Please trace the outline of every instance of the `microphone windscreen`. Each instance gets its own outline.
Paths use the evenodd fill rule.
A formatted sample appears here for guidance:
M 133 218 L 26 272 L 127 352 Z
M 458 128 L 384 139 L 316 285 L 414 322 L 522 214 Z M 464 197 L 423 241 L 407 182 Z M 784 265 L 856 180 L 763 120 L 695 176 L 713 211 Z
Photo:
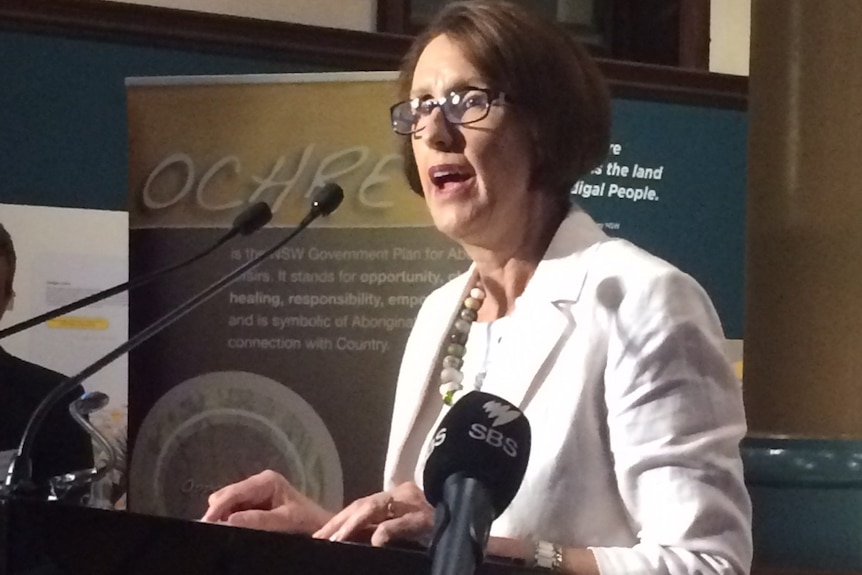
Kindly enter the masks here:
M 272 219 L 273 215 L 269 206 L 266 202 L 258 202 L 243 210 L 233 221 L 232 228 L 236 230 L 242 235 L 249 235 L 255 232 L 267 224 Z
M 436 506 L 443 496 L 443 484 L 450 475 L 458 473 L 481 482 L 490 492 L 497 517 L 502 513 L 517 493 L 524 476 L 529 458 L 531 442 L 530 425 L 523 413 L 516 407 L 500 397 L 483 392 L 474 391 L 465 395 L 453 405 L 443 418 L 433 438 L 432 449 L 426 461 L 423 474 L 425 497 L 431 505 Z
M 344 195 L 342 188 L 338 184 L 332 183 L 326 183 L 323 187 L 316 191 L 312 200 L 312 209 L 318 211 L 321 215 L 326 216 L 332 213 L 339 206 L 343 199 Z
M 73 402 L 74 408 L 77 412 L 83 415 L 87 415 L 103 408 L 109 403 L 109 396 L 103 392 L 94 391 L 90 392 L 86 392 L 80 397 Z

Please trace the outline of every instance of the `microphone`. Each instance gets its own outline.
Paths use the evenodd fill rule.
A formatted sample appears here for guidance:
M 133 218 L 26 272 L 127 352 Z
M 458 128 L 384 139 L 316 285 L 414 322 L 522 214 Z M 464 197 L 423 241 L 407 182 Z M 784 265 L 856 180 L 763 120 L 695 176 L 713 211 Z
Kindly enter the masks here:
M 165 267 L 129 281 L 122 283 L 90 295 L 11 326 L 0 331 L 0 340 L 60 316 L 108 298 L 125 291 L 147 284 L 164 275 L 189 265 L 203 258 L 237 235 L 250 235 L 266 225 L 272 218 L 272 213 L 269 206 L 264 202 L 258 202 L 244 209 L 234 220 L 230 229 L 213 244 L 203 251 L 185 260 Z
M 432 557 L 431 575 L 471 575 L 482 562 L 492 522 L 504 511 L 516 494 L 523 479 L 529 458 L 531 439 L 529 422 L 519 409 L 504 399 L 484 392 L 472 391 L 456 402 L 442 420 L 433 438 L 432 450 L 427 459 L 423 472 L 424 492 L 429 503 L 435 507 L 435 533 L 428 552 Z
M 322 215 L 330 215 L 339 205 L 343 198 L 343 191 L 337 184 L 329 183 L 318 190 L 312 200 L 312 207 L 295 230 L 256 257 L 237 268 L 179 306 L 161 317 L 125 342 L 77 374 L 68 378 L 50 392 L 41 402 L 29 419 L 22 438 L 9 466 L 3 492 L 31 495 L 37 491 L 32 479 L 32 467 L 31 452 L 34 439 L 45 418 L 54 405 L 78 385 L 113 361 L 146 341 L 206 301 L 248 271 L 258 265 L 305 229 L 309 224 Z

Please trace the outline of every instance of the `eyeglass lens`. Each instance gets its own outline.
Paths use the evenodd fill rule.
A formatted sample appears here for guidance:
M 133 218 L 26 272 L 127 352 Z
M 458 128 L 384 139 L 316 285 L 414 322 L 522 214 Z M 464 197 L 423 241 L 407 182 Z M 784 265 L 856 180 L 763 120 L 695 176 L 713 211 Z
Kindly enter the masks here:
M 481 120 L 488 114 L 490 103 L 490 96 L 486 91 L 478 89 L 451 92 L 447 97 L 437 99 L 413 100 L 402 102 L 395 106 L 392 111 L 392 121 L 395 131 L 403 134 L 414 133 L 424 128 L 434 108 L 440 107 L 447 121 L 453 124 L 467 124 Z

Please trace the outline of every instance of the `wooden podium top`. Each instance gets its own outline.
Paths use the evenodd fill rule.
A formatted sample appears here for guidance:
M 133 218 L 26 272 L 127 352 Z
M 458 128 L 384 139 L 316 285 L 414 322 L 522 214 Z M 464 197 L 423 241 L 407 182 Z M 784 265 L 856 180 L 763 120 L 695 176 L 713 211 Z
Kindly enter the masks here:
M 17 575 L 31 574 L 146 575 L 260 574 L 287 573 L 294 575 L 408 575 L 429 573 L 431 558 L 422 551 L 392 548 L 376 548 L 368 545 L 337 543 L 297 536 L 116 511 L 85 508 L 53 503 L 0 499 L 0 574 Z M 481 575 L 529 575 L 543 572 L 490 560 L 476 572 Z
M 425 575 L 430 571 L 431 559 L 425 552 L 395 548 L 376 548 L 367 545 L 336 543 L 300 536 L 260 531 L 117 511 L 94 509 L 51 503 L 0 498 L 0 575 L 29 575 L 36 572 L 46 575 L 78 575 L 84 573 L 94 575 L 167 575 L 175 573 L 185 575 L 223 574 L 252 575 L 288 572 L 292 575 Z M 548 572 L 489 559 L 477 570 L 477 575 L 539 575 Z M 762 566 L 754 566 L 751 575 L 862 575 L 861 571 L 833 572 Z

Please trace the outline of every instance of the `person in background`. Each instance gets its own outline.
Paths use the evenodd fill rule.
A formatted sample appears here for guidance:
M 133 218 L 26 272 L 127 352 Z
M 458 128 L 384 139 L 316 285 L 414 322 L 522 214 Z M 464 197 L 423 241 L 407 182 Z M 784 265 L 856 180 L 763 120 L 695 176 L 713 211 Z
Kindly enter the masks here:
M 57 386 L 66 379 L 64 375 L 13 356 L 0 347 L 0 480 L 5 480 L 10 458 L 18 446 L 30 417 L 42 400 Z M 65 397 L 48 415 L 33 445 L 33 478 L 38 487 L 47 494 L 48 480 L 52 477 L 65 473 L 93 467 L 93 450 L 90 436 L 70 417 L 68 405 L 84 393 L 80 386 Z M 0 321 L 16 295 L 13 288 L 17 261 L 13 240 L 4 226 L 0 222 Z M 68 494 L 69 499 L 83 495 L 77 489 Z
M 406 176 L 413 190 L 422 196 L 437 228 L 462 246 L 473 262 L 468 272 L 433 292 L 424 302 L 407 343 L 399 373 L 382 491 L 357 500 L 334 515 L 300 493 L 283 477 L 269 470 L 212 493 L 204 520 L 249 527 L 287 531 L 340 541 L 370 536 L 372 545 L 386 545 L 398 540 L 428 541 L 433 528 L 433 510 L 422 493 L 422 470 L 436 424 L 462 392 L 479 388 L 516 404 L 532 423 L 533 445 L 525 477 L 513 502 L 493 524 L 487 552 L 575 575 L 748 573 L 752 556 L 750 500 L 744 484 L 739 444 L 746 431 L 741 386 L 723 352 L 724 335 L 712 302 L 692 277 L 624 240 L 608 237 L 584 211 L 571 204 L 571 186 L 605 158 L 610 140 L 609 94 L 600 72 L 579 44 L 563 29 L 513 2 L 474 0 L 447 4 L 412 45 L 401 68 L 400 101 L 391 108 L 392 127 L 402 136 Z

